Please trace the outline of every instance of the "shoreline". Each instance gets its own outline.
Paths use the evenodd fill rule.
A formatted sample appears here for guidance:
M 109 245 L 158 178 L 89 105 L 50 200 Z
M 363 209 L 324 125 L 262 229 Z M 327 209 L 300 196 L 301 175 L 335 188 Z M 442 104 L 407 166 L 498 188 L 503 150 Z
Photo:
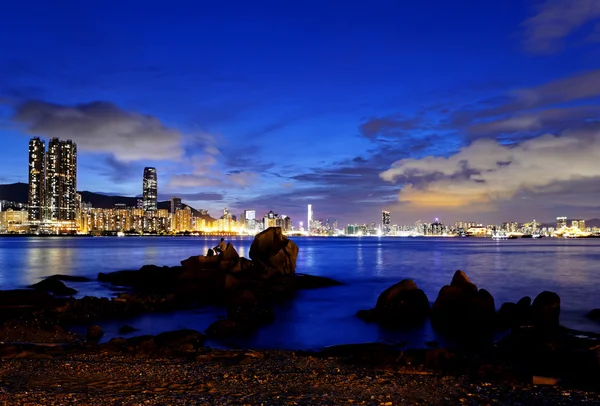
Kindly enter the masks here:
M 0 368 L 2 379 L 0 402 L 13 405 L 38 404 L 210 404 L 310 404 L 329 405 L 350 404 L 385 405 L 508 404 L 532 404 L 542 402 L 546 404 L 579 404 L 583 402 L 600 402 L 600 392 L 556 386 L 554 380 L 544 377 L 532 377 L 527 381 L 517 379 L 500 380 L 484 372 L 474 375 L 446 373 L 424 365 L 402 362 L 390 363 L 383 354 L 377 359 L 377 349 L 370 351 L 374 356 L 370 359 L 358 359 L 345 354 L 323 354 L 295 351 L 212 350 L 207 348 L 183 351 L 170 355 L 117 353 L 108 349 L 84 347 L 78 353 L 58 352 L 54 355 L 30 353 L 3 360 Z

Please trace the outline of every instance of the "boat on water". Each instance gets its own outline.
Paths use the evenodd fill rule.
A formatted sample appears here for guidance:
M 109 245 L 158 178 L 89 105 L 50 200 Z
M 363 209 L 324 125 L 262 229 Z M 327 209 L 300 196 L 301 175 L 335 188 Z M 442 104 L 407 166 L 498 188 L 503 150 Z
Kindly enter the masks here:
M 120 237 L 124 237 L 125 235 L 125 233 L 123 232 L 117 232 L 117 236 Z
M 495 240 L 504 240 L 508 239 L 508 235 L 504 232 L 496 232 L 492 235 L 492 239 Z

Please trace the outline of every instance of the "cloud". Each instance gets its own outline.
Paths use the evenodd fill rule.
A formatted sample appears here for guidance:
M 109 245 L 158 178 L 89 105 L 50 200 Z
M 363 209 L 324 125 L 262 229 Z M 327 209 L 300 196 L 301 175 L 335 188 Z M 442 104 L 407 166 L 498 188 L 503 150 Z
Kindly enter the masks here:
M 222 201 L 224 196 L 220 193 L 213 193 L 199 192 L 197 193 L 185 193 L 174 195 L 159 195 L 159 200 L 168 200 L 174 196 L 178 197 L 186 201 Z
M 566 38 L 589 23 L 600 18 L 600 3 L 596 0 L 547 0 L 539 7 L 536 15 L 526 20 L 523 24 L 525 38 L 524 43 L 525 49 L 530 52 L 540 54 L 548 54 L 558 51 L 563 47 L 563 43 Z
M 493 203 L 513 198 L 518 193 L 524 191 L 533 194 L 541 194 L 554 192 L 556 183 L 595 179 L 600 177 L 600 167 L 597 163 L 600 159 L 600 126 L 594 125 L 585 130 L 569 132 L 562 136 L 546 135 L 531 139 L 512 146 L 502 145 L 492 139 L 480 139 L 463 148 L 457 153 L 448 157 L 436 157 L 430 156 L 420 159 L 409 158 L 398 161 L 389 169 L 379 174 L 382 179 L 389 182 L 400 182 L 404 184 L 398 195 L 398 200 L 413 208 L 453 208 L 468 207 L 485 210 Z
M 406 131 L 416 128 L 422 121 L 420 117 L 412 117 L 408 118 L 398 114 L 382 117 L 373 117 L 368 120 L 359 127 L 360 132 L 365 138 L 374 139 L 380 136 L 388 137 L 401 134 Z
M 550 131 L 559 128 L 564 129 L 574 126 L 578 126 L 586 120 L 600 118 L 600 106 L 576 106 L 578 107 L 560 108 L 549 109 L 523 113 L 489 121 L 476 123 L 468 127 L 468 132 L 473 135 L 483 135 L 509 133 L 514 133 L 546 131 Z
M 181 145 L 182 136 L 178 130 L 167 127 L 154 117 L 124 110 L 110 102 L 92 102 L 71 106 L 50 103 L 38 100 L 31 100 L 17 106 L 13 121 L 26 125 L 26 132 L 33 135 L 71 139 L 77 143 L 80 149 L 95 152 L 103 152 L 111 154 L 120 161 L 127 162 L 138 160 L 156 160 L 179 159 L 183 152 Z

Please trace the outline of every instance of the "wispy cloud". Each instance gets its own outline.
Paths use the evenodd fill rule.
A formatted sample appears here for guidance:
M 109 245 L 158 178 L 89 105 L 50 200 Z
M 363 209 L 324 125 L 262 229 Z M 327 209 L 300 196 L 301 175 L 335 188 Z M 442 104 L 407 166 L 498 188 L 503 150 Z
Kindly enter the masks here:
M 564 40 L 571 35 L 575 33 L 587 24 L 600 18 L 600 3 L 596 0 L 547 0 L 539 6 L 535 15 L 527 20 L 523 23 L 524 35 L 524 46 L 527 51 L 538 54 L 547 54 L 559 51 L 564 45 Z

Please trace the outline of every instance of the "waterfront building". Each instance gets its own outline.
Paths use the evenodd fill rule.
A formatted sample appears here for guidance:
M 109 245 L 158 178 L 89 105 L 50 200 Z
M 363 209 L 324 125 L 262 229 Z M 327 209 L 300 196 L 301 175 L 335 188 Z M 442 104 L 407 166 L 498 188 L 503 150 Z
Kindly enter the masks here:
M 254 233 L 256 230 L 256 214 L 255 210 L 244 210 L 243 215 L 242 222 L 246 229 L 249 233 Z
M 177 211 L 178 210 L 182 209 L 182 199 L 179 197 L 172 197 L 171 200 L 171 214 L 175 214 Z
M 556 230 L 559 230 L 564 227 L 567 227 L 567 217 L 557 217 L 557 221 Z
M 38 137 L 30 139 L 29 146 L 28 196 L 28 220 L 31 222 L 41 222 L 44 218 L 45 186 L 45 172 L 46 160 L 45 142 Z
M 313 229 L 313 214 L 312 205 L 310 204 L 308 205 L 307 222 L 307 230 L 308 234 L 311 234 Z
M 391 221 L 391 215 L 389 211 L 382 211 L 382 235 L 386 235 L 390 234 L 391 228 L 390 229 Z
M 9 208 L 4 211 L 0 211 L 0 228 L 3 232 L 14 233 L 24 233 L 28 231 L 28 210 L 24 209 L 17 209 Z
M 77 201 L 76 181 L 77 175 L 77 148 L 75 143 L 70 140 L 62 141 L 56 138 L 50 140 L 46 157 L 46 185 L 45 206 L 46 212 L 45 219 L 52 221 L 57 221 L 68 226 L 67 222 L 71 222 L 74 229 L 76 219 Z
M 576 228 L 582 231 L 585 231 L 585 220 L 572 220 L 571 223 L 571 228 Z
M 187 206 L 182 209 L 178 209 L 175 213 L 173 220 L 173 224 L 172 229 L 175 232 L 183 232 L 192 231 L 192 218 L 191 207 Z
M 143 175 L 143 210 L 146 212 L 153 212 L 158 209 L 157 204 L 157 173 L 155 167 L 145 167 Z

